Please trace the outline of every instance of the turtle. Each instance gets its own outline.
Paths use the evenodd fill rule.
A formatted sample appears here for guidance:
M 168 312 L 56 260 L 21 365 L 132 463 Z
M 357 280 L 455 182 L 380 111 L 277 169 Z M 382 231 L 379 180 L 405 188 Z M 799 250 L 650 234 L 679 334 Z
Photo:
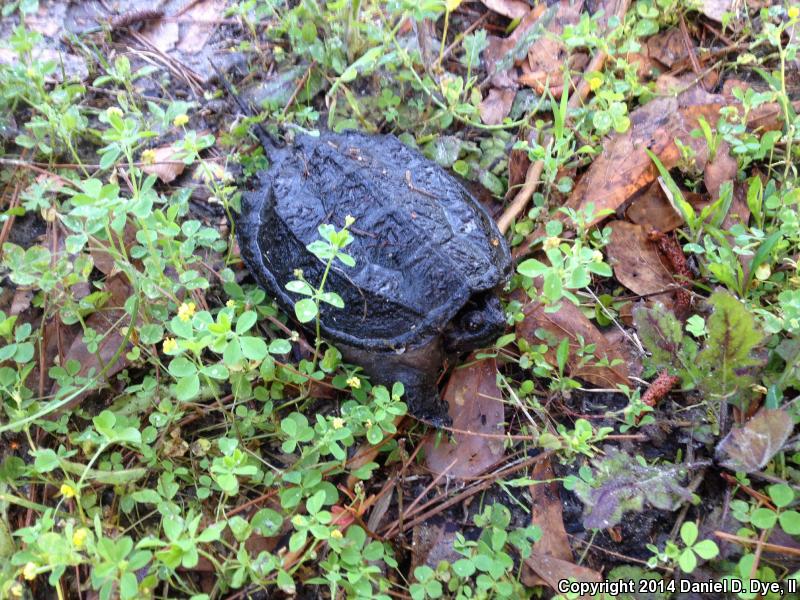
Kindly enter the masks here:
M 300 296 L 286 289 L 287 282 L 297 279 L 298 268 L 313 287 L 320 284 L 325 266 L 306 246 L 319 239 L 318 227 L 326 223 L 341 228 L 348 219 L 353 240 L 346 250 L 355 260 L 353 268 L 335 262 L 326 279 L 325 290 L 340 294 L 345 308 L 321 304 L 318 318 L 322 337 L 337 348 L 347 362 L 360 366 L 372 382 L 389 386 L 397 381 L 404 385 L 404 400 L 412 414 L 439 427 L 449 421 L 447 410 L 438 393 L 437 382 L 446 359 L 492 344 L 504 331 L 507 321 L 497 293 L 510 276 L 512 263 L 508 244 L 490 215 L 458 179 L 392 134 L 369 134 L 351 131 L 296 135 L 293 142 L 280 145 L 262 129 L 257 133 L 269 160 L 269 169 L 259 172 L 242 195 L 241 212 L 234 218 L 241 257 L 252 276 L 289 315 Z

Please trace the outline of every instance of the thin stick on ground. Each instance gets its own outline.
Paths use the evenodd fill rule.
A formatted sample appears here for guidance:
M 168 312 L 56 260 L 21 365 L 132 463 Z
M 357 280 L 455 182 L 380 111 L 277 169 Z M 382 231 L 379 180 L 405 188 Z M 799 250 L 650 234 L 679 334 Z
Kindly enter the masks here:
M 521 215 L 528 204 L 539 183 L 544 166 L 544 160 L 537 160 L 530 165 L 526 174 L 525 183 L 512 202 L 498 220 L 497 224 L 501 233 L 506 233 L 513 222 Z M 578 108 L 586 99 L 591 91 L 589 83 L 585 77 L 581 79 L 574 94 L 569 98 L 568 105 L 570 109 Z M 607 58 L 607 54 L 600 50 L 586 67 L 585 73 L 601 71 Z M 629 5 L 629 0 L 620 0 L 618 7 L 614 14 L 622 21 Z

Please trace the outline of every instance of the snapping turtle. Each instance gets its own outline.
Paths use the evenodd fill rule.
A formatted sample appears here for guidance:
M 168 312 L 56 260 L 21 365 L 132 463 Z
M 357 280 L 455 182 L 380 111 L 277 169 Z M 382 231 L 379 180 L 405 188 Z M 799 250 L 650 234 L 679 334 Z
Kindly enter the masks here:
M 504 282 L 512 269 L 508 245 L 489 215 L 453 176 L 391 135 L 322 132 L 318 137 L 299 135 L 291 145 L 279 147 L 266 136 L 260 136 L 270 160 L 270 169 L 260 172 L 255 187 L 243 196 L 241 215 L 236 219 L 241 255 L 253 276 L 290 315 L 295 302 L 301 298 L 285 289 L 299 268 L 311 285 L 319 285 L 325 265 L 305 247 L 319 238 L 318 225 L 329 223 L 342 228 L 346 216 L 354 216 L 353 241 L 346 250 L 357 262 L 352 269 L 336 263 L 328 276 L 324 290 L 337 292 L 345 302 L 343 310 L 324 304 L 319 308 L 322 335 L 338 347 L 347 361 L 361 366 L 374 382 L 388 384 L 398 380 L 405 385 L 405 400 L 413 414 L 439 424 L 446 422 L 446 408 L 438 397 L 436 383 L 445 357 L 491 344 L 502 332 L 506 323 L 495 289 Z

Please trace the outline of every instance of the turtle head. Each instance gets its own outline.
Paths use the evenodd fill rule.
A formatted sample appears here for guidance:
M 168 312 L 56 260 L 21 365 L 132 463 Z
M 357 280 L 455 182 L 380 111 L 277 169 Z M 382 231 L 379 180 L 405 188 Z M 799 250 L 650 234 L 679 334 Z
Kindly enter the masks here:
M 466 352 L 492 344 L 504 331 L 506 324 L 504 312 L 498 299 L 492 292 L 488 291 L 474 296 L 469 301 L 448 325 L 444 332 L 444 345 L 447 352 L 456 353 Z

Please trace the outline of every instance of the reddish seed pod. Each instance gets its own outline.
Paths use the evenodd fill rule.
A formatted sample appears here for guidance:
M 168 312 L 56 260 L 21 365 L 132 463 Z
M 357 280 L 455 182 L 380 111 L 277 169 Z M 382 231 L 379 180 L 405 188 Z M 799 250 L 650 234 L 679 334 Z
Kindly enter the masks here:
M 687 287 L 692 278 L 692 273 L 682 249 L 675 238 L 657 230 L 653 230 L 648 235 L 649 239 L 654 242 L 659 250 L 665 257 L 674 275 L 678 276 L 681 286 Z M 682 318 L 688 315 L 691 305 L 691 294 L 685 289 L 676 289 L 675 309 L 675 313 Z
M 647 405 L 653 407 L 662 399 L 666 396 L 672 388 L 680 382 L 680 377 L 671 375 L 667 370 L 663 370 L 651 384 L 641 398 L 642 402 Z

